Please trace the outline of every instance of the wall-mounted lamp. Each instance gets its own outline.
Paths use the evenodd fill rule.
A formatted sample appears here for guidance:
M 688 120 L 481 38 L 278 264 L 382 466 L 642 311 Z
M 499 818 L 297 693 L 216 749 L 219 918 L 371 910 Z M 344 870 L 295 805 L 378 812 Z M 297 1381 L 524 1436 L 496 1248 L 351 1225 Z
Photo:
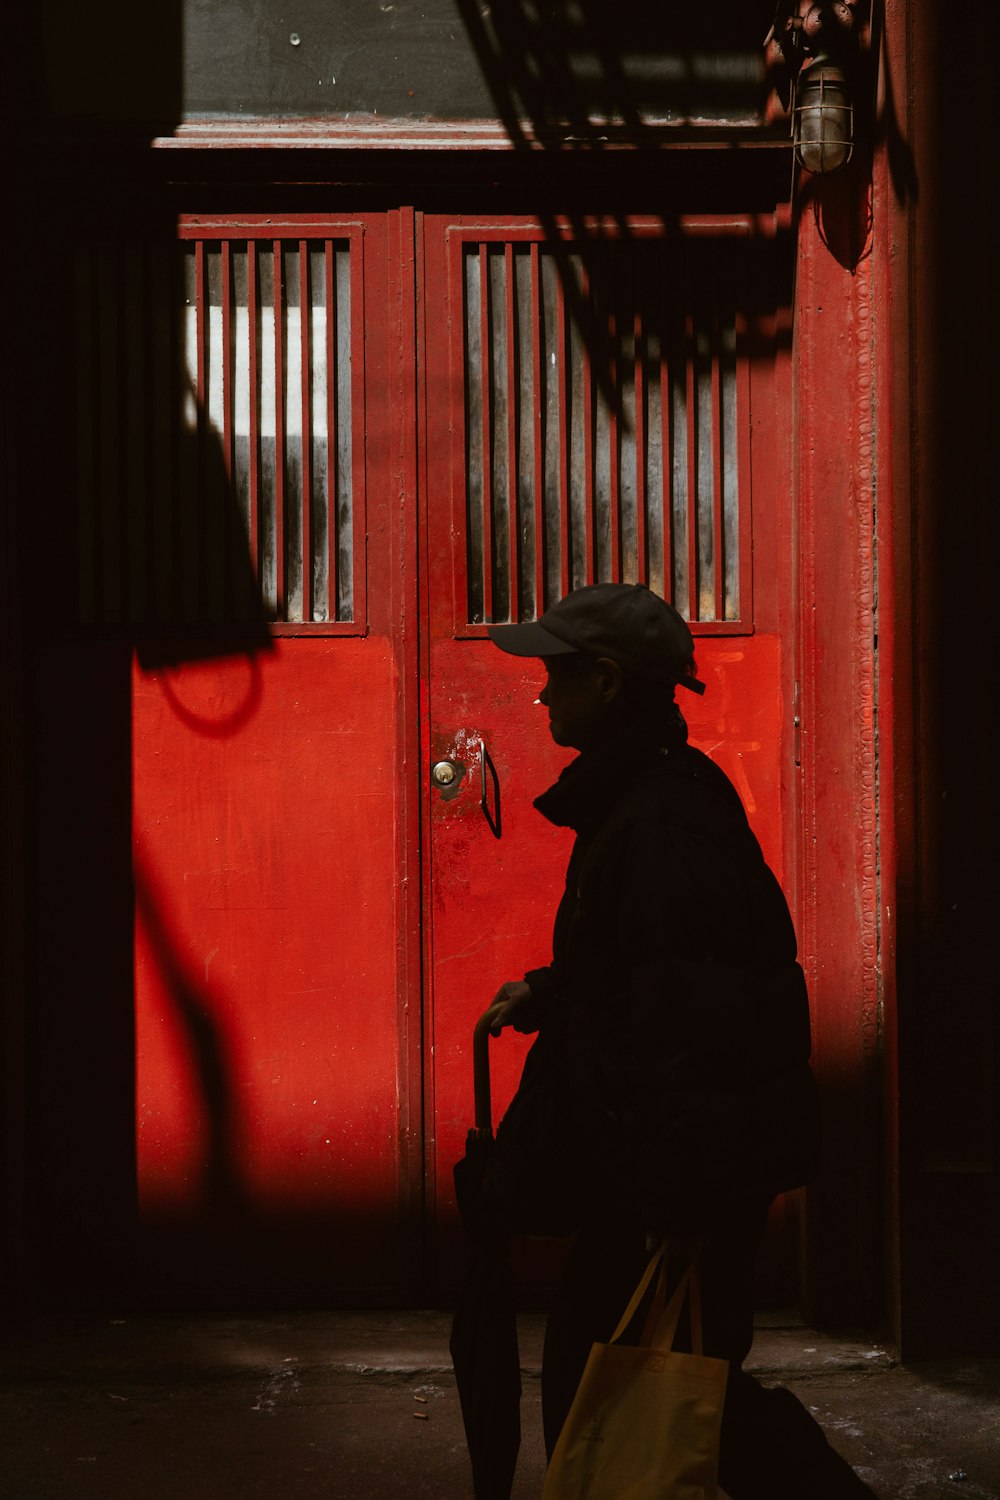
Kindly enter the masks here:
M 853 92 L 845 71 L 821 55 L 800 71 L 794 85 L 792 109 L 792 137 L 796 156 L 801 166 L 811 173 L 824 174 L 836 171 L 849 161 L 853 152 L 854 126 Z
M 856 22 L 859 0 L 780 0 L 774 23 L 765 44 L 778 56 L 790 85 L 792 138 L 797 162 L 812 174 L 828 174 L 839 170 L 851 159 L 854 147 L 854 101 L 859 47 Z

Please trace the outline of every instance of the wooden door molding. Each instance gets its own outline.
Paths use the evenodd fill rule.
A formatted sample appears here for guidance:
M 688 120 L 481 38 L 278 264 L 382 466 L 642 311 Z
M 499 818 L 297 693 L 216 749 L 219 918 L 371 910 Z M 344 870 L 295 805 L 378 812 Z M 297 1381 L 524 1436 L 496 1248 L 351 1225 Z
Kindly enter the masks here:
M 808 1314 L 819 1323 L 878 1320 L 882 1306 L 883 1282 L 880 1242 L 880 1144 L 879 811 L 876 776 L 876 626 L 873 314 L 874 283 L 870 259 L 848 272 L 831 254 L 813 212 L 803 212 L 798 224 L 794 375 L 796 399 L 794 488 L 798 531 L 798 728 L 801 787 L 800 933 L 813 1009 L 814 1062 L 823 1101 L 824 1166 L 807 1196 L 805 1265 Z

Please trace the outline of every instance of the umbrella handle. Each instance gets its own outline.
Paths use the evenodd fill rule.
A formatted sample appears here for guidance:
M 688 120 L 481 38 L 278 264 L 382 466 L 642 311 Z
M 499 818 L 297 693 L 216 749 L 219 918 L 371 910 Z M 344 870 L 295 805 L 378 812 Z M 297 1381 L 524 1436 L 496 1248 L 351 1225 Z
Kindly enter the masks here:
M 478 1020 L 474 1029 L 473 1044 L 474 1104 L 475 1128 L 479 1131 L 492 1134 L 492 1116 L 489 1057 L 489 1042 L 493 1012 L 491 1007 Z

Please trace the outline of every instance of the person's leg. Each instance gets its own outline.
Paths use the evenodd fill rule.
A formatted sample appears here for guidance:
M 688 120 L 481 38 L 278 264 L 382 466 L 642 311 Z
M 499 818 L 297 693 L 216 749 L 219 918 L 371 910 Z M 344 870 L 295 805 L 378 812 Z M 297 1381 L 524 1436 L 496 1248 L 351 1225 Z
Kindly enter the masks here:
M 873 1493 L 828 1443 L 820 1427 L 792 1394 L 783 1388 L 767 1390 L 741 1368 L 753 1340 L 754 1265 L 767 1220 L 767 1205 L 755 1204 L 732 1214 L 700 1251 L 704 1353 L 730 1361 L 720 1448 L 720 1483 L 733 1500 L 872 1500 Z M 546 1326 L 542 1374 L 543 1423 L 546 1451 L 550 1458 L 571 1406 L 593 1342 L 609 1339 L 648 1261 L 645 1231 L 627 1223 L 612 1227 L 602 1224 L 582 1230 L 569 1254 Z M 686 1316 L 678 1332 L 677 1347 L 690 1348 Z M 674 1281 L 685 1268 L 683 1257 L 674 1257 L 670 1270 Z
M 650 1257 L 646 1230 L 632 1221 L 598 1222 L 581 1229 L 567 1258 L 546 1325 L 542 1373 L 543 1422 L 547 1452 L 550 1456 L 571 1406 L 593 1343 L 608 1341 Z M 705 1352 L 728 1359 L 736 1369 L 749 1351 L 753 1336 L 753 1266 L 768 1214 L 766 1206 L 755 1205 L 749 1211 L 733 1216 L 723 1231 L 702 1249 L 702 1293 Z M 690 1261 L 690 1249 L 677 1247 L 668 1256 L 668 1288 L 674 1286 Z M 677 1332 L 677 1347 L 690 1348 L 686 1309 Z
M 828 1443 L 820 1426 L 787 1388 L 766 1389 L 741 1368 L 753 1340 L 754 1266 L 767 1221 L 767 1205 L 755 1204 L 733 1213 L 700 1252 L 705 1353 L 731 1361 L 721 1437 L 719 1481 L 731 1500 L 861 1500 L 874 1494 Z
M 790 1391 L 782 1387 L 767 1389 L 741 1370 L 733 1370 L 728 1384 L 720 1454 L 719 1483 L 732 1500 L 874 1500 L 874 1493 L 830 1445 L 820 1427 Z
M 566 1261 L 546 1325 L 542 1369 L 542 1408 L 546 1452 L 549 1459 L 570 1409 L 593 1343 L 607 1341 L 617 1324 L 648 1260 L 644 1232 L 632 1226 L 614 1228 L 599 1224 L 580 1231 Z

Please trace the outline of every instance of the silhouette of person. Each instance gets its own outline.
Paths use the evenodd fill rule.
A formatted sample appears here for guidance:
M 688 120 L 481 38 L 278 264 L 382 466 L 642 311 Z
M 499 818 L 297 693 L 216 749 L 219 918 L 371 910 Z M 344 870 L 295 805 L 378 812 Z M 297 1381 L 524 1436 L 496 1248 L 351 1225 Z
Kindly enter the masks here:
M 701 1270 L 704 1352 L 730 1361 L 720 1454 L 720 1482 L 733 1500 L 831 1500 L 872 1494 L 789 1390 L 764 1388 L 741 1368 L 752 1344 L 754 1267 L 772 1197 L 805 1182 L 815 1168 L 817 1130 L 807 997 L 788 908 L 730 781 L 706 756 L 690 745 L 674 689 L 699 692 L 690 630 L 673 608 L 642 585 L 598 584 L 575 590 L 532 623 L 490 627 L 492 641 L 508 653 L 541 658 L 548 675 L 541 694 L 555 742 L 581 752 L 534 805 L 546 819 L 577 834 L 554 927 L 552 964 L 499 986 L 492 1029 L 537 1032 L 517 1095 L 497 1132 L 493 1182 L 496 1214 L 515 1232 L 576 1232 L 547 1325 L 542 1372 L 543 1424 L 550 1458 L 594 1341 L 607 1341 L 643 1269 L 653 1240 L 668 1239 L 672 1275 L 679 1278 L 697 1247 Z

